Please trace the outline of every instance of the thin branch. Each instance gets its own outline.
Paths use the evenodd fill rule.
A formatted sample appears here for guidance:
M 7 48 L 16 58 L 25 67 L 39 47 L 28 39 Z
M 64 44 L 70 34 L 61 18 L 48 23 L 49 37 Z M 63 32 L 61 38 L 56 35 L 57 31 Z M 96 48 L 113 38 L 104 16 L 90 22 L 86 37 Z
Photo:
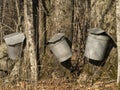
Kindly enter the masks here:
M 13 31 L 15 30 L 6 24 L 2 23 L 0 24 L 8 28 L 12 31 Z
M 15 0 L 16 8 L 18 21 L 16 24 L 16 33 L 18 31 L 18 27 L 20 24 L 20 11 L 18 5 L 18 0 Z

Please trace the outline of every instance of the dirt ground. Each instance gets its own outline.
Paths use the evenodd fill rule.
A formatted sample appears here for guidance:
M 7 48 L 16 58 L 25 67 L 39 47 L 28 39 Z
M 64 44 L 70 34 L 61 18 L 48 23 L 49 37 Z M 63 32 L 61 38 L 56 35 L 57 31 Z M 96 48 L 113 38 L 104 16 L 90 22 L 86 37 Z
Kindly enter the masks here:
M 116 84 L 116 76 L 117 65 L 112 63 L 114 62 L 115 64 L 117 59 L 112 58 L 112 61 L 111 58 L 107 58 L 109 59 L 106 64 L 105 67 L 96 69 L 96 71 L 93 70 L 93 74 L 90 73 L 88 73 L 90 68 L 91 67 L 86 67 L 87 70 L 83 70 L 85 71 L 82 73 L 81 72 L 80 77 L 71 77 L 70 71 L 65 69 L 57 60 L 47 60 L 51 58 L 50 57 L 46 57 L 42 59 L 41 73 L 41 77 L 39 81 L 37 82 L 33 82 L 29 80 L 19 81 L 11 83 L 3 83 L 2 80 L 4 79 L 0 79 L 0 90 L 119 90 L 119 89 Z M 102 75 L 97 72 L 97 77 L 94 74 L 97 70 L 98 71 L 102 72 Z M 116 51 L 114 52 L 111 53 L 116 57 L 115 55 Z M 88 75 L 85 73 L 84 72 L 85 72 L 91 75 Z M 96 80 L 95 77 L 99 78 Z M 94 79 L 95 79 L 95 80 L 91 80 Z
M 37 82 L 29 82 L 21 81 L 15 84 L 2 84 L 1 82 L 0 89 L 1 90 L 119 90 L 117 86 L 115 81 L 114 80 L 108 81 L 103 81 L 105 82 L 99 81 L 98 81 L 94 83 L 90 82 L 84 83 L 86 82 L 82 83 L 78 82 L 78 80 L 76 79 L 70 79 L 60 78 L 54 79 L 50 78 L 52 79 L 42 79 Z

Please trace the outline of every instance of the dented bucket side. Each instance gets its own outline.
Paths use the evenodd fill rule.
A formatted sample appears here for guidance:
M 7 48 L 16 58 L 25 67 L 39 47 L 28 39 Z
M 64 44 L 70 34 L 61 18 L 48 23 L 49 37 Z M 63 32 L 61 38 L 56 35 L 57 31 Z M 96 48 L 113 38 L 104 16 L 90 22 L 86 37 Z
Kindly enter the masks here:
M 54 35 L 49 41 L 53 43 L 49 43 L 49 47 L 50 49 L 58 60 L 61 62 L 65 61 L 71 57 L 72 56 L 72 52 L 69 45 L 68 44 L 64 36 L 64 34 L 59 33 L 55 35 Z M 55 38 L 56 38 L 56 39 L 55 40 Z
M 100 61 L 102 61 L 105 57 L 107 51 L 108 45 L 108 43 L 110 39 L 110 37 L 101 29 L 93 28 L 95 29 L 91 29 L 91 31 L 89 30 L 88 36 L 86 42 L 85 51 L 84 56 L 85 56 L 90 59 Z

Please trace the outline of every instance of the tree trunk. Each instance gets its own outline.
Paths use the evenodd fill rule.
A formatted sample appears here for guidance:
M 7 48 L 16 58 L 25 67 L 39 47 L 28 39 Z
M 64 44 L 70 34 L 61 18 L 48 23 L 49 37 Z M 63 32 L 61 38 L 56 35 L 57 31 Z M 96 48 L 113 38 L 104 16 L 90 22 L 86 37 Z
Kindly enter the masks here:
M 49 40 L 52 36 L 58 33 L 65 33 L 65 35 L 69 40 L 73 40 L 71 39 L 72 37 L 72 10 L 73 12 L 72 7 L 72 0 L 41 0 L 44 1 L 43 4 L 44 16 L 45 14 L 44 19 L 44 27 L 45 27 L 43 32 L 44 32 L 42 36 L 40 37 L 45 40 L 44 43 Z M 41 62 L 41 63 L 44 68 L 41 68 L 41 73 L 48 74 L 48 77 L 51 77 L 52 73 L 59 73 L 59 75 L 65 76 L 61 74 L 65 73 L 65 69 L 64 71 L 63 69 L 58 61 L 58 60 L 55 59 L 55 57 L 53 57 L 53 53 L 52 55 L 49 49 L 50 48 L 46 48 L 45 56 L 42 57 Z M 41 54 L 43 53 L 42 51 Z M 52 69 L 49 69 L 50 68 Z M 47 72 L 44 72 L 45 71 Z
M 37 61 L 36 52 L 35 43 L 35 39 L 34 41 L 35 35 L 34 37 L 35 32 L 33 18 L 33 8 L 32 4 L 33 6 L 32 2 L 33 4 L 32 0 L 31 1 L 27 0 L 24 0 L 24 18 L 25 22 L 24 25 L 25 23 L 25 28 L 26 42 L 26 52 L 27 52 L 25 56 L 27 60 L 28 58 L 30 63 L 31 76 L 31 80 L 36 81 L 37 81 L 37 74 L 38 76 L 37 71 Z
M 51 36 L 53 36 L 55 34 L 60 32 L 61 33 L 65 33 L 68 38 L 71 39 L 72 33 L 72 26 L 71 28 L 72 20 L 72 10 L 73 12 L 72 7 L 73 9 L 72 4 L 72 0 L 51 0 L 51 2 L 49 2 L 50 4 L 48 8 L 49 10 L 49 17 L 48 15 L 46 22 L 47 20 L 46 25 L 46 30 L 48 31 L 47 36 L 47 40 L 49 40 Z
M 93 77 L 95 74 L 97 77 L 101 75 L 101 73 L 107 72 L 106 73 L 106 74 L 109 73 L 109 74 L 111 78 L 111 74 L 111 73 L 115 71 L 115 72 L 117 71 L 115 70 L 110 70 L 106 68 L 108 68 L 107 62 L 108 64 L 109 62 L 109 66 L 116 68 L 117 53 L 115 48 L 112 47 L 115 45 L 116 39 L 116 22 L 115 7 L 116 7 L 115 0 L 91 0 L 91 7 L 90 28 L 95 28 L 95 27 L 103 29 L 106 33 L 107 34 L 110 36 L 112 41 L 109 42 L 108 48 L 109 48 L 111 44 L 112 46 L 111 50 L 108 50 L 109 54 L 105 58 L 103 61 L 99 62 L 93 60 L 92 62 L 92 66 L 89 68 L 93 67 L 92 69 L 92 73 L 94 73 L 94 74 Z M 102 70 L 101 66 L 105 66 L 103 67 L 104 69 Z M 114 72 L 114 76 L 116 76 L 116 73 L 115 74 Z M 112 78 L 116 78 L 114 77 L 112 77 Z M 108 72 L 107 71 L 105 70 L 108 70 Z
M 84 58 L 84 55 L 85 44 L 86 38 L 87 30 L 89 22 L 88 19 L 88 15 L 87 17 L 88 13 L 87 10 L 88 6 L 87 5 L 87 1 L 85 0 L 74 0 L 74 13 L 73 28 L 73 34 L 72 47 L 73 55 L 72 59 L 73 63 L 77 64 L 76 65 L 76 68 L 79 69 L 81 68 L 78 68 L 84 65 L 85 56 Z
M 3 19 L 5 15 L 5 10 L 6 0 L 2 0 L 1 3 L 2 3 L 1 7 L 2 5 L 1 9 L 1 13 L 0 24 L 0 29 L 1 29 L 0 33 L 0 37 L 1 41 L 0 39 L 0 44 L 2 44 L 3 40 L 3 34 L 4 32 L 2 28 L 3 28 L 2 23 L 4 23 L 4 19 Z
M 45 26 L 46 28 L 45 24 L 46 26 L 46 18 L 45 11 L 43 5 L 43 1 L 41 0 L 39 2 L 39 48 L 41 52 L 40 56 L 41 54 L 41 56 L 44 55 L 45 51 L 46 43 L 46 31 L 47 33 Z
M 40 39 L 37 41 L 40 41 L 36 44 L 40 45 L 38 47 L 38 56 L 39 54 L 38 58 L 39 56 L 38 63 L 38 79 L 40 77 L 41 71 L 41 64 L 42 60 L 45 55 L 46 41 L 46 30 L 45 26 L 46 22 L 46 17 L 43 5 L 43 1 L 41 0 L 39 0 L 39 6 L 38 4 L 39 8 L 38 13 L 39 17 L 38 15 L 39 18 L 38 25 L 39 23 L 38 28 L 39 30 L 38 31 L 39 35 L 38 33 L 39 37 L 38 38 Z
M 21 23 L 20 22 L 21 16 L 20 18 L 20 13 L 19 4 L 18 0 L 16 0 L 15 3 L 17 15 L 17 19 L 16 28 L 16 32 L 20 31 L 18 30 Z
M 119 86 L 120 82 L 120 0 L 117 0 L 116 7 L 116 19 L 117 29 L 117 33 L 116 31 L 117 35 L 117 44 L 118 58 L 118 66 L 117 79 L 117 83 Z

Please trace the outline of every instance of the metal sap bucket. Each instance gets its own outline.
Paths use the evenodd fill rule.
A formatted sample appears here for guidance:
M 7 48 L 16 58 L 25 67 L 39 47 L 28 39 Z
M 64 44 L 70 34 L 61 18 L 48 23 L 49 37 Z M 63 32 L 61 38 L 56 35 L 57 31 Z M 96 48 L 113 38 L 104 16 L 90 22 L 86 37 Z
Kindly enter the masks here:
M 53 53 L 60 62 L 63 62 L 70 58 L 72 56 L 72 52 L 69 45 L 68 44 L 65 38 L 63 33 L 59 33 L 55 35 L 54 35 L 48 42 L 49 47 Z
M 89 29 L 88 33 L 89 31 L 86 43 L 85 51 L 84 55 L 88 58 L 93 60 L 102 61 L 105 57 L 108 45 L 109 39 L 110 39 L 108 35 L 106 34 L 105 33 L 102 29 L 96 28 L 92 28 L 94 29 Z
M 8 49 L 8 54 L 9 58 L 14 60 L 22 56 L 21 55 L 21 54 L 23 46 L 23 42 L 25 38 L 24 34 L 23 33 L 19 33 L 18 32 L 14 33 L 4 36 L 4 39 L 7 45 Z

